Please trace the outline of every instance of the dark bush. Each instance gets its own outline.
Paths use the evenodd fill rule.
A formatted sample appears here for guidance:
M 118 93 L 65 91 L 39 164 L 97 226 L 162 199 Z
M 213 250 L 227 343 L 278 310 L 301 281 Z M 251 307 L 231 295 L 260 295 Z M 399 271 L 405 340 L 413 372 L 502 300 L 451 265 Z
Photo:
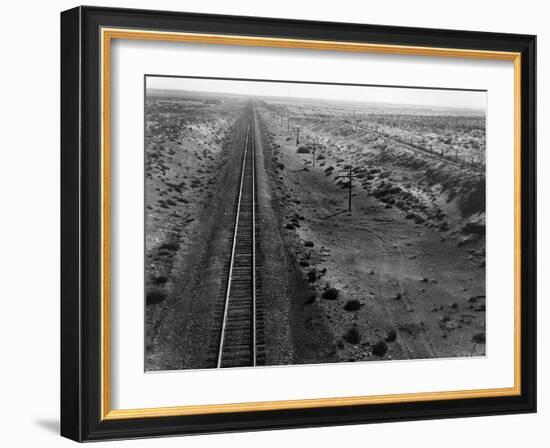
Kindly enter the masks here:
M 355 299 L 350 299 L 349 301 L 348 299 L 344 306 L 344 310 L 349 311 L 356 311 L 360 309 L 361 308 L 361 304 L 359 300 Z
M 378 341 L 374 346 L 372 350 L 372 354 L 376 356 L 380 357 L 384 356 L 387 352 L 388 348 L 387 344 L 383 341 Z
M 483 222 L 477 221 L 470 221 L 465 224 L 462 228 L 462 233 L 466 234 L 470 234 L 483 235 L 485 232 L 485 223 Z
M 168 242 L 163 244 L 159 247 L 159 251 L 162 250 L 171 251 L 175 251 L 179 249 L 179 243 L 177 242 Z
M 331 300 L 335 300 L 338 298 L 339 294 L 339 290 L 335 288 L 331 287 L 330 287 L 323 292 L 322 296 L 324 299 Z
M 393 329 L 392 329 L 387 332 L 387 335 L 385 339 L 386 342 L 394 342 L 397 338 L 397 332 Z
M 359 332 L 356 327 L 351 327 L 353 328 L 348 329 L 344 335 L 343 334 L 343 339 L 347 342 L 351 344 L 356 344 L 360 342 L 361 338 L 361 336 Z
M 485 332 L 479 332 L 481 333 L 477 333 L 472 337 L 472 341 L 476 343 L 484 344 L 486 341 L 486 336 Z
M 308 281 L 311 283 L 314 283 L 318 278 L 317 273 L 315 269 L 311 269 L 307 274 Z
M 146 297 L 146 301 L 147 305 L 151 305 L 160 303 L 166 299 L 166 293 L 163 291 L 156 289 L 152 289 L 147 291 Z
M 305 146 L 301 146 L 297 149 L 297 153 L 300 154 L 309 154 L 310 152 L 309 148 Z
M 152 283 L 155 285 L 163 285 L 167 283 L 168 279 L 168 277 L 166 276 L 161 276 L 163 275 L 155 277 L 152 279 Z

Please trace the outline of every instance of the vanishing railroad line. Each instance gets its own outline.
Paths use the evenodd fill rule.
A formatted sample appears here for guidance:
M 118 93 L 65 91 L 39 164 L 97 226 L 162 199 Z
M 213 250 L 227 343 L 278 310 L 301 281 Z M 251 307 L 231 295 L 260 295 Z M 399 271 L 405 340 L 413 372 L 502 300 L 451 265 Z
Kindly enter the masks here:
M 234 226 L 231 238 L 231 252 L 224 273 L 224 279 L 215 318 L 219 328 L 215 328 L 216 334 L 213 360 L 216 368 L 253 366 L 265 364 L 265 356 L 263 330 L 263 310 L 261 292 L 261 280 L 259 274 L 261 266 L 260 245 L 258 240 L 257 209 L 254 112 L 252 106 L 244 144 L 238 193 L 236 201 Z

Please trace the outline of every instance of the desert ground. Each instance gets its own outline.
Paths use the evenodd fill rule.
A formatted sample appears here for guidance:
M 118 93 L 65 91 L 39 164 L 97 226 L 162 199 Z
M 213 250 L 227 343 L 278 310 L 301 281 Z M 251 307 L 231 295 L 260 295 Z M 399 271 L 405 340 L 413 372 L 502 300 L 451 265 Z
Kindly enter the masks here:
M 212 351 L 215 344 L 216 309 L 223 286 L 224 267 L 229 254 L 242 145 L 248 124 L 247 109 L 253 103 L 257 182 L 259 243 L 262 249 L 258 267 L 263 305 L 266 365 L 481 356 L 485 355 L 485 113 L 466 110 L 264 97 L 156 91 L 148 93 L 146 104 L 146 351 L 146 370 L 165 370 L 212 367 Z

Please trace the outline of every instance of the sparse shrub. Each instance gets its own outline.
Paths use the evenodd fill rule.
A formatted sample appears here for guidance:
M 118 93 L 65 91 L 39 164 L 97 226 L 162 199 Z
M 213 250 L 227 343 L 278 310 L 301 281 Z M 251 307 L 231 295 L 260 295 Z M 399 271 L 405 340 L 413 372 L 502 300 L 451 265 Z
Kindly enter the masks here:
M 304 241 L 304 246 L 307 247 L 313 247 L 314 245 L 315 244 L 311 241 L 306 241 L 305 243 Z
M 177 242 L 168 242 L 163 244 L 159 247 L 159 251 L 163 250 L 170 251 L 175 251 L 179 249 L 179 243 Z
M 307 273 L 308 282 L 313 283 L 318 279 L 317 272 L 314 268 Z
M 483 235 L 485 232 L 485 223 L 483 219 L 481 219 L 473 220 L 473 219 L 464 224 L 464 225 L 461 230 L 463 234 L 470 234 Z
M 372 350 L 372 354 L 376 356 L 381 357 L 385 355 L 387 353 L 388 349 L 388 345 L 383 341 L 378 341 L 374 346 Z
M 278 162 L 277 167 L 279 170 L 284 170 L 285 166 L 283 163 L 279 163 Z
M 423 323 L 410 322 L 407 322 L 403 323 L 398 323 L 397 328 L 398 326 L 398 330 L 402 333 L 406 333 L 414 338 L 415 338 L 421 333 L 425 331 L 425 328 Z
M 350 182 L 348 181 L 339 181 L 338 183 L 341 187 L 342 188 L 349 188 Z
M 356 311 L 360 309 L 361 308 L 361 304 L 359 300 L 355 299 L 349 299 L 351 300 L 347 300 L 344 306 L 344 310 L 349 311 Z
M 306 301 L 303 303 L 306 305 L 310 305 L 314 303 L 317 297 L 315 293 L 313 291 L 308 297 Z
M 444 221 L 440 223 L 439 226 L 438 226 L 441 231 L 445 231 L 449 230 L 450 226 L 448 222 L 446 221 Z
M 323 292 L 322 296 L 324 299 L 331 300 L 336 300 L 339 296 L 339 290 L 333 287 L 329 287 Z
M 357 328 L 355 327 L 351 327 L 353 328 L 348 329 L 344 335 L 343 334 L 343 339 L 347 342 L 351 344 L 355 344 L 359 343 L 361 339 L 361 335 Z
M 397 338 L 397 332 L 393 329 L 392 329 L 387 332 L 387 335 L 385 339 L 386 342 L 394 342 Z
M 166 276 L 161 275 L 161 276 L 154 277 L 151 282 L 155 285 L 163 285 L 167 283 L 168 279 L 168 277 Z
M 146 301 L 147 305 L 151 305 L 160 303 L 166 299 L 166 294 L 165 292 L 158 289 L 151 289 L 147 291 L 146 297 Z
M 477 333 L 472 337 L 472 341 L 476 343 L 484 344 L 486 341 L 486 336 L 485 332 L 479 332 L 481 333 Z

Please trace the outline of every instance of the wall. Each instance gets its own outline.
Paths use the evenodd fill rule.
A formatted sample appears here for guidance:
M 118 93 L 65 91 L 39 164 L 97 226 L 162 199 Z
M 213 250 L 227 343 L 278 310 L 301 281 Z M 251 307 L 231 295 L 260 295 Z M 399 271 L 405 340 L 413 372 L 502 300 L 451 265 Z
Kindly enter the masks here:
M 42 446 L 68 446 L 71 442 L 57 437 L 59 354 L 58 345 L 59 297 L 59 11 L 75 6 L 75 2 L 58 0 L 47 2 L 12 2 L 3 4 L 1 86 L 2 160 L 0 175 L 2 198 L 1 243 L 2 263 L 0 339 L 2 346 L 1 438 L 5 447 L 38 443 Z M 499 1 L 486 2 L 466 0 L 458 2 L 395 0 L 391 2 L 355 2 L 348 0 L 333 2 L 279 0 L 275 2 L 205 0 L 111 1 L 87 2 L 98 5 L 308 19 L 525 33 L 538 34 L 539 125 L 538 134 L 539 160 L 539 230 L 548 225 L 550 206 L 546 197 L 550 182 L 549 177 L 542 177 L 544 168 L 549 166 L 549 156 L 543 152 L 544 124 L 550 120 L 545 74 L 550 58 L 545 40 L 550 34 L 544 2 L 525 0 L 521 2 Z M 550 413 L 547 408 L 550 397 L 543 377 L 550 357 L 542 358 L 542 349 L 549 341 L 549 331 L 539 330 L 539 413 L 535 415 L 494 417 L 242 434 L 121 442 L 116 446 L 189 446 L 198 447 L 223 444 L 228 447 L 263 445 L 271 446 L 312 444 L 318 446 L 378 444 L 385 447 L 401 446 L 446 447 L 482 446 L 488 444 L 506 447 L 532 442 L 532 446 L 542 446 L 549 433 Z M 541 231 L 539 235 L 539 329 L 544 318 L 550 317 L 541 300 L 547 295 L 550 272 L 545 261 L 550 248 L 550 237 Z

